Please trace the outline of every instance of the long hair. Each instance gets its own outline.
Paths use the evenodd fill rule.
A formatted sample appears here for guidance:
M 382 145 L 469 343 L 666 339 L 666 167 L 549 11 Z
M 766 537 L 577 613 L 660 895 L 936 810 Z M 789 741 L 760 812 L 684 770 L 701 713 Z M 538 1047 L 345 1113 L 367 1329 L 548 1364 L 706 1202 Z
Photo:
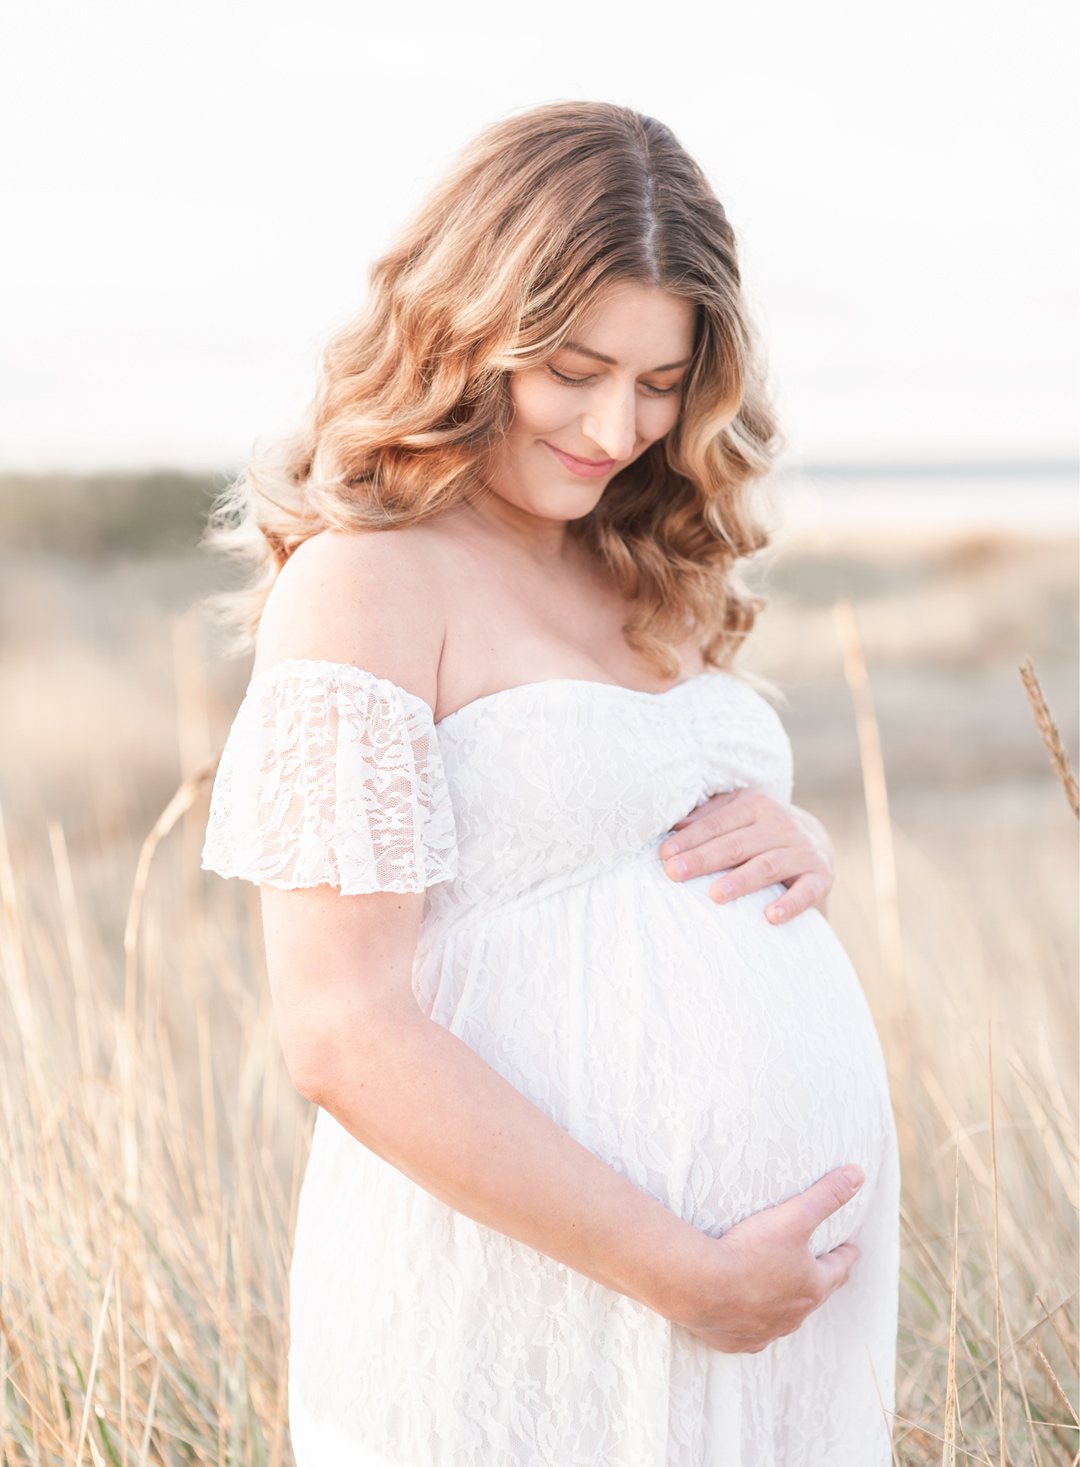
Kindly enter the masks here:
M 392 248 L 372 267 L 366 308 L 329 345 L 307 421 L 298 435 L 255 457 L 219 507 L 211 539 L 254 561 L 253 584 L 233 604 L 251 632 L 280 567 L 304 540 L 324 530 L 361 531 L 406 527 L 445 511 L 479 485 L 481 464 L 511 422 L 510 374 L 547 361 L 606 289 L 625 283 L 653 285 L 694 303 L 695 343 L 676 427 L 609 482 L 596 508 L 570 527 L 599 558 L 632 608 L 625 630 L 629 643 L 668 677 L 679 670 L 674 644 L 696 636 L 709 664 L 728 666 L 760 606 L 736 579 L 735 562 L 765 546 L 767 535 L 754 516 L 750 487 L 770 469 L 778 441 L 756 342 L 743 300 L 733 231 L 699 168 L 663 124 L 624 108 L 600 103 L 562 103 L 539 108 L 492 126 L 470 145 Z

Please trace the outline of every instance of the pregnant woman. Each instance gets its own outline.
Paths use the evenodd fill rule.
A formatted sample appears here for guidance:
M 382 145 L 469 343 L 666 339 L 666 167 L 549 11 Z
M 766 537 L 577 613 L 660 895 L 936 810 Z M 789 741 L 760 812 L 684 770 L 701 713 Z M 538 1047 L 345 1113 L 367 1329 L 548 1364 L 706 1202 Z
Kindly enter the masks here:
M 251 468 L 234 504 L 232 536 L 261 556 L 264 574 L 247 607 L 258 632 L 255 674 L 230 736 L 215 789 L 204 864 L 261 883 L 269 971 L 285 1055 L 296 1087 L 320 1106 L 300 1207 L 291 1278 L 290 1426 L 300 1467 L 886 1467 L 896 1313 L 898 1175 L 883 1058 L 858 981 L 816 902 L 829 883 L 809 819 L 790 808 L 790 748 L 773 709 L 730 669 L 758 609 L 734 576 L 738 559 L 762 546 L 749 489 L 768 470 L 775 434 L 740 290 L 732 231 L 699 170 L 660 123 L 611 105 L 566 103 L 519 116 L 480 137 L 374 272 L 366 313 L 333 343 L 305 432 Z

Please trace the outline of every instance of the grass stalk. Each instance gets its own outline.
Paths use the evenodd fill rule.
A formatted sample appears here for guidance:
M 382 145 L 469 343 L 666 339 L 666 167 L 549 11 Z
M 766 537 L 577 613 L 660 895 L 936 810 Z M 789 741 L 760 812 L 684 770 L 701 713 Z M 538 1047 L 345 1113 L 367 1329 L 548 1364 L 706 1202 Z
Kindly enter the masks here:
M 992 1026 L 988 1021 L 988 1051 L 989 1097 L 993 1214 L 993 1281 L 994 1285 L 996 1366 L 998 1394 L 997 1399 L 1000 1467 L 1007 1467 L 1007 1454 L 1005 1424 L 1004 1391 L 1001 1339 L 1001 1291 L 999 1225 L 999 1200 L 994 1087 Z
M 1063 739 L 1051 712 L 1035 670 L 1031 657 L 1027 655 L 1020 669 L 1020 675 L 1038 728 L 1048 753 L 1051 766 L 1061 782 L 1074 815 L 1080 820 L 1080 792 Z
M 834 619 L 842 651 L 845 675 L 854 705 L 869 829 L 882 969 L 886 982 L 899 996 L 903 991 L 904 966 L 893 833 L 879 727 L 856 614 L 850 601 L 842 598 L 834 605 Z
M 956 1389 L 956 1342 L 959 1247 L 960 1153 L 960 1138 L 957 1132 L 955 1152 L 955 1159 L 953 1240 L 948 1363 L 946 1375 L 946 1397 L 944 1417 L 941 1467 L 955 1467 Z
M 82 1467 L 83 1453 L 87 1438 L 88 1425 L 92 1411 L 100 1350 L 108 1315 L 108 1308 L 114 1277 L 114 1269 L 110 1267 L 105 1286 L 100 1313 L 94 1339 L 93 1352 L 85 1384 L 85 1400 L 75 1460 L 75 1467 Z

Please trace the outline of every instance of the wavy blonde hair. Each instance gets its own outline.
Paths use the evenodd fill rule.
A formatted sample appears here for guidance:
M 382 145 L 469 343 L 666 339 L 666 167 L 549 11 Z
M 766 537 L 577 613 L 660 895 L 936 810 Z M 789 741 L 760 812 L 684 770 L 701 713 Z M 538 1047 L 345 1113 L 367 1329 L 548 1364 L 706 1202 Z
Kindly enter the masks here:
M 509 376 L 548 360 L 607 288 L 630 282 L 659 287 L 695 304 L 695 346 L 676 428 L 611 480 L 595 509 L 570 527 L 603 563 L 632 609 L 625 630 L 629 643 L 668 677 L 679 670 L 675 643 L 697 635 L 708 663 L 728 666 L 760 608 L 734 575 L 736 561 L 762 548 L 768 537 L 754 516 L 750 488 L 770 470 L 778 439 L 757 347 L 742 296 L 733 231 L 701 171 L 663 124 L 625 108 L 599 103 L 564 103 L 538 108 L 491 127 L 471 144 L 388 253 L 372 267 L 367 307 L 328 346 L 316 395 L 300 433 L 253 460 L 217 510 L 211 539 L 254 560 L 256 577 L 232 608 L 253 632 L 270 586 L 295 548 L 321 530 L 364 531 L 406 527 L 443 512 L 479 485 L 481 464 L 510 423 Z

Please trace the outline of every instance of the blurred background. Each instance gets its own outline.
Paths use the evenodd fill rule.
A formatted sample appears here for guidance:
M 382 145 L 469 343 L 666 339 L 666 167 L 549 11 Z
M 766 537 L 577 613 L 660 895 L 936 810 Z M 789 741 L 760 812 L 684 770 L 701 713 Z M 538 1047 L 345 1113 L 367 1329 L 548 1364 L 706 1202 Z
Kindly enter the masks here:
M 8 218 L 0 248 L 0 843 L 3 1166 L 0 1373 L 0 1462 L 75 1462 L 82 1423 L 86 1460 L 285 1463 L 284 1316 L 290 1221 L 310 1117 L 281 1075 L 251 895 L 198 872 L 205 785 L 147 868 L 139 922 L 128 907 L 143 841 L 174 790 L 218 753 L 246 681 L 247 663 L 226 658 L 201 602 L 230 575 L 197 545 L 208 507 L 257 442 L 290 430 L 311 394 L 320 344 L 362 302 L 367 268 L 463 143 L 493 118 L 557 97 L 607 98 L 661 117 L 704 165 L 739 234 L 748 291 L 767 344 L 790 448 L 769 495 L 776 541 L 749 574 L 769 597 L 747 663 L 774 684 L 795 749 L 798 799 L 822 817 L 836 840 L 839 877 L 831 915 L 865 982 L 892 1076 L 907 1181 L 897 1453 L 902 1462 L 940 1462 L 951 1368 L 963 1450 L 1041 1466 L 1076 1459 L 1076 824 L 1031 715 L 1017 667 L 1030 654 L 1074 767 L 1078 755 L 1076 10 L 1064 0 L 915 0 L 901 8 L 838 1 L 667 6 L 555 0 L 541 8 L 224 0 L 150 4 L 41 0 L 6 11 L 0 48 L 0 175 Z M 852 628 L 868 673 L 891 812 L 872 852 L 852 693 Z M 882 838 L 896 867 L 898 926 L 882 881 Z M 953 1240 L 960 1278 L 950 1330 Z
M 546 100 L 582 96 L 617 100 L 664 119 L 704 165 L 740 234 L 749 288 L 768 338 L 794 452 L 807 461 L 1070 465 L 1075 458 L 1075 9 L 1065 0 L 916 0 L 901 8 L 838 0 L 654 7 L 554 0 L 538 9 L 472 2 L 452 12 L 424 0 L 398 12 L 354 0 L 161 2 L 41 0 L 8 10 L 2 68 L 5 199 L 21 227 L 4 238 L 0 443 L 6 467 L 231 466 L 246 458 L 253 438 L 287 428 L 309 395 L 316 347 L 361 301 L 365 269 L 463 143 L 493 118 Z

